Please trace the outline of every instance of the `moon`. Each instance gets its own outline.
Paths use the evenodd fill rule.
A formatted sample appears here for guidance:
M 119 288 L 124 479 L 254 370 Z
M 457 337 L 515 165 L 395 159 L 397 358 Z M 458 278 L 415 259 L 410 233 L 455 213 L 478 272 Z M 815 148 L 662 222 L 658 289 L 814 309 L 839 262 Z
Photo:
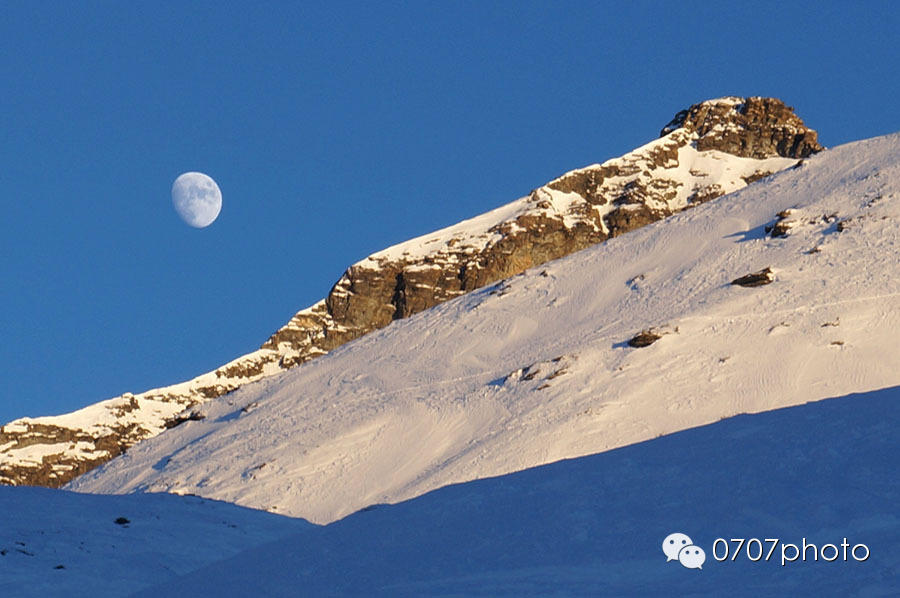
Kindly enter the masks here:
M 181 219 L 187 224 L 196 228 L 205 228 L 215 221 L 221 211 L 222 201 L 221 191 L 215 181 L 207 175 L 199 172 L 185 172 L 176 178 L 173 184 L 171 194 L 174 207 Z

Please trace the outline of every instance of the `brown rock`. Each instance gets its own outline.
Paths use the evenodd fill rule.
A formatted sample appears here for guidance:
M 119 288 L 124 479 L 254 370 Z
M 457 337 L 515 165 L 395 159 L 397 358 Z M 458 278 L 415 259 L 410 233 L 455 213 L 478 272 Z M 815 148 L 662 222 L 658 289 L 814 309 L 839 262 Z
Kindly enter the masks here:
M 630 339 L 627 343 L 630 346 L 636 348 L 641 348 L 646 347 L 654 343 L 662 337 L 662 336 L 650 330 L 645 330 Z
M 791 229 L 798 223 L 791 219 L 792 210 L 785 210 L 778 213 L 776 217 L 776 221 L 772 224 L 765 227 L 765 231 L 773 238 L 782 237 L 787 237 L 790 233 Z
M 754 287 L 769 284 L 774 281 L 774 274 L 771 269 L 767 267 L 763 270 L 742 276 L 732 281 L 731 284 L 734 285 L 746 287 Z
M 763 158 L 775 155 L 785 157 L 804 158 L 823 149 L 817 140 L 816 132 L 807 128 L 791 107 L 786 106 L 782 101 L 775 98 L 750 97 L 746 98 L 733 98 L 733 102 L 702 102 L 678 113 L 672 121 L 662 129 L 661 135 L 665 135 L 679 128 L 685 128 L 698 134 L 697 147 L 701 151 L 713 149 L 744 157 Z

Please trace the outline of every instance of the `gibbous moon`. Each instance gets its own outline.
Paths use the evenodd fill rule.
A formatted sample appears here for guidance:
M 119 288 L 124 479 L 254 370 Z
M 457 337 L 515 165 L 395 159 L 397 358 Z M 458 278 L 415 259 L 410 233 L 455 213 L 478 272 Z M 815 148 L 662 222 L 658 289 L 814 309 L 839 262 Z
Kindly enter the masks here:
M 215 181 L 207 175 L 199 172 L 186 172 L 177 177 L 173 184 L 171 193 L 174 207 L 181 219 L 190 226 L 197 228 L 203 228 L 209 226 L 219 215 L 222 203 L 221 191 Z

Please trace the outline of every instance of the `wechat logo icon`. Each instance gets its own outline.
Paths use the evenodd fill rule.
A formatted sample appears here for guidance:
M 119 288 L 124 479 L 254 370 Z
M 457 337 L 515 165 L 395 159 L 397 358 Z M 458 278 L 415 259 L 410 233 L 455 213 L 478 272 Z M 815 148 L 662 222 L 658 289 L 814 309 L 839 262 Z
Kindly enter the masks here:
M 706 559 L 705 551 L 698 546 L 694 545 L 690 537 L 682 533 L 671 533 L 663 540 L 662 549 L 667 558 L 667 562 L 675 560 L 679 561 L 684 567 L 694 569 L 702 569 L 702 566 Z

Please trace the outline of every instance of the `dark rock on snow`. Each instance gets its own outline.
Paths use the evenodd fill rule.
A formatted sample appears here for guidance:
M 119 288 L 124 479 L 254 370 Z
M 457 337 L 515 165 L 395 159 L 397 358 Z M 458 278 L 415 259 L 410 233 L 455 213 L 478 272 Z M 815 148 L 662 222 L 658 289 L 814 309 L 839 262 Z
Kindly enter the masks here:
M 763 270 L 742 276 L 732 281 L 731 284 L 734 285 L 746 287 L 754 287 L 769 284 L 774 281 L 774 274 L 771 269 L 767 267 Z

